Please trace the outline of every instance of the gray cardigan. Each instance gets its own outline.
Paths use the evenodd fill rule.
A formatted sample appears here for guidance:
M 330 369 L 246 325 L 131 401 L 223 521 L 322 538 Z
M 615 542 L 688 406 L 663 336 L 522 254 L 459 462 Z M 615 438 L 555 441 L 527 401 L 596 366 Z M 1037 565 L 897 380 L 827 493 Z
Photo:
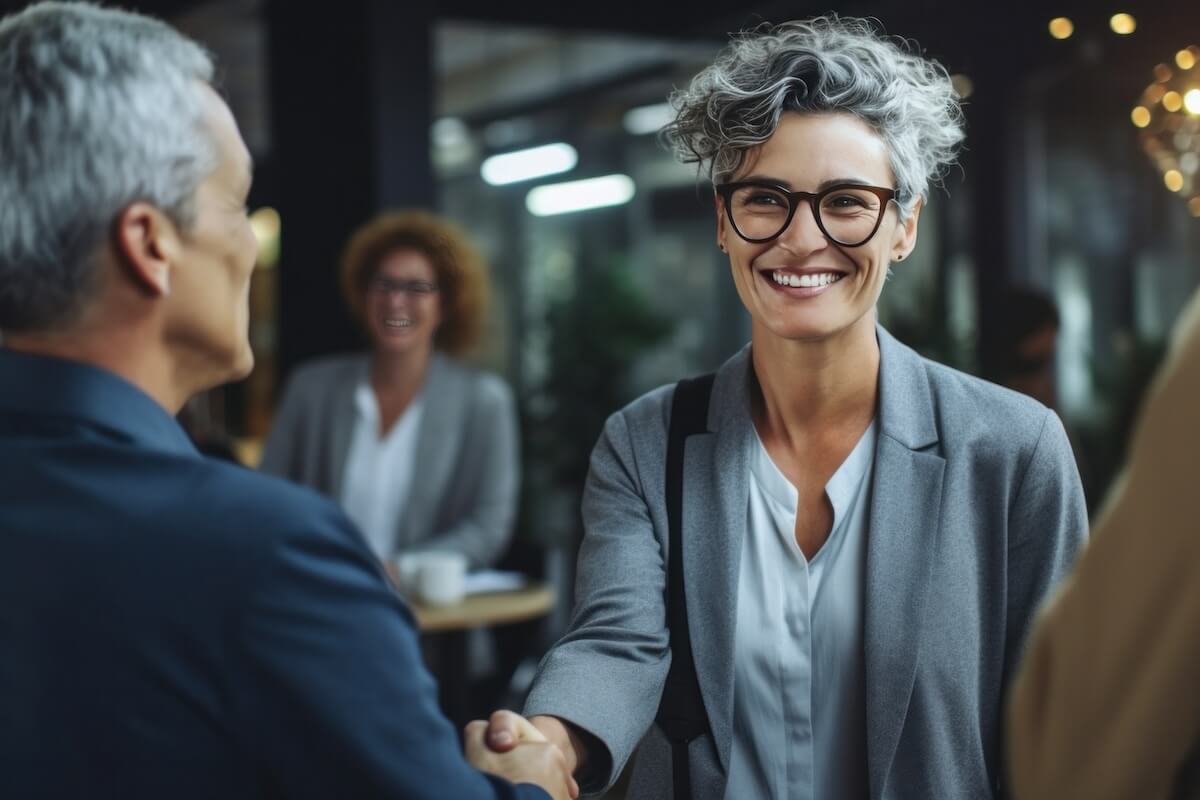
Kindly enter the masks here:
M 1030 399 L 924 359 L 878 328 L 881 353 L 879 429 L 869 523 L 864 622 L 869 787 L 871 798 L 926 800 L 992 797 L 1000 793 L 1002 701 L 1036 605 L 1066 571 L 1087 539 L 1087 520 L 1079 474 L 1057 415 Z M 653 722 L 670 660 L 664 605 L 667 524 L 664 498 L 665 444 L 673 386 L 648 393 L 609 419 L 593 454 L 583 502 L 585 534 L 579 559 L 575 612 L 568 632 L 543 659 L 524 712 L 566 718 L 598 739 L 583 789 L 593 792 L 612 783 L 637 748 L 630 796 L 640 800 L 670 797 L 670 748 Z M 748 346 L 722 366 L 715 381 L 707 433 L 689 438 L 685 454 L 682 557 L 692 648 L 712 733 L 690 744 L 692 783 L 697 800 L 718 800 L 724 793 L 732 740 L 737 578 L 747 510 L 749 463 L 754 437 L 748 394 L 752 373 Z
M 520 464 L 516 414 L 511 391 L 499 377 L 460 365 L 442 355 L 433 356 L 422 392 L 424 406 L 410 495 L 397 522 L 394 551 L 451 550 L 465 554 L 473 568 L 489 565 L 501 556 L 510 538 L 516 514 Z M 368 355 L 327 357 L 297 369 L 286 387 L 274 426 L 264 448 L 262 470 L 312 487 L 337 500 L 355 422 L 354 390 L 368 373 Z

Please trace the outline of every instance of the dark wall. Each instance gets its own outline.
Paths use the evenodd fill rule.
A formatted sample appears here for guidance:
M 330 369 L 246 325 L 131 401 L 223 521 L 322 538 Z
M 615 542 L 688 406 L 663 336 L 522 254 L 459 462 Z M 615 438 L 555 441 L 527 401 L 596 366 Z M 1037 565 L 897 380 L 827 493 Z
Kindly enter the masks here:
M 352 230 L 382 208 L 401 206 L 433 207 L 436 195 L 429 155 L 429 131 L 433 110 L 433 76 L 430 60 L 431 16 L 401 4 L 374 0 L 342 0 L 334 13 L 329 5 L 268 0 L 265 11 L 269 40 L 273 134 L 271 191 L 283 221 L 280 290 L 279 359 L 282 373 L 310 357 L 360 347 L 361 338 L 338 295 L 337 266 L 341 249 Z

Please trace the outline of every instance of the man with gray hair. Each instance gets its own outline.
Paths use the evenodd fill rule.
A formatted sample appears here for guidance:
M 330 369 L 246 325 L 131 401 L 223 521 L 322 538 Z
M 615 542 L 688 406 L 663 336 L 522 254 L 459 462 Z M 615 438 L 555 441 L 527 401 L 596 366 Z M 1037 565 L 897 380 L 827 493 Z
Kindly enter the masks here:
M 252 163 L 230 111 L 211 87 L 213 63 L 201 48 L 157 20 L 85 4 L 40 3 L 0 23 L 0 473 L 0 798 L 296 798 L 565 798 L 574 791 L 560 752 L 528 729 L 511 755 L 492 754 L 482 743 L 482 722 L 467 729 L 465 762 L 453 728 L 437 711 L 434 682 L 423 668 L 411 614 L 396 596 L 358 533 L 333 504 L 304 489 L 199 456 L 171 416 L 196 392 L 245 375 L 254 363 L 247 339 L 247 290 L 257 251 L 245 209 Z

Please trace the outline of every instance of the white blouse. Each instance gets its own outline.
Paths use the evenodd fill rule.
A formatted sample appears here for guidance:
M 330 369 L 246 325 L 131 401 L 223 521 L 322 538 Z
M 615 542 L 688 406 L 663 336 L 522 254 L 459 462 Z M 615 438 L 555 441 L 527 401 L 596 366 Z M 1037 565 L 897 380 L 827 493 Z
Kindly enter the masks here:
M 363 532 L 371 548 L 381 560 L 390 558 L 394 553 L 398 523 L 412 483 L 418 432 L 422 415 L 422 398 L 418 394 L 384 437 L 379 437 L 380 415 L 375 394 L 368 381 L 364 380 L 355 388 L 356 419 L 339 496 L 343 509 Z
M 795 539 L 798 492 L 773 462 L 758 437 L 752 458 L 747 527 L 740 564 L 735 648 L 735 681 L 733 742 L 726 799 L 801 800 L 867 797 L 867 779 L 863 621 L 867 529 L 877 428 L 874 421 L 824 488 L 835 513 L 830 536 L 810 562 L 805 558 Z

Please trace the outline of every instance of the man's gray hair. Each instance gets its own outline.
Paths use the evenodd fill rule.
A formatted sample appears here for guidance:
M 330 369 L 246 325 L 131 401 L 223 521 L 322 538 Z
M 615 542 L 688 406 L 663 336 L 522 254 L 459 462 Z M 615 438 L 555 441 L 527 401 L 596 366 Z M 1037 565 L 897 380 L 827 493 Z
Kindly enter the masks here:
M 747 152 L 772 137 L 784 112 L 846 112 L 865 120 L 883 139 L 888 148 L 900 206 L 908 214 L 918 197 L 925 197 L 931 180 L 937 180 L 953 161 L 964 134 L 960 103 L 945 68 L 920 54 L 910 43 L 883 36 L 873 22 L 864 19 L 827 16 L 741 32 L 685 89 L 674 92 L 671 98 L 677 117 L 662 131 L 665 140 L 681 161 L 705 165 L 714 184 L 727 180 L 740 168 Z
M 43 2 L 0 21 L 0 329 L 7 333 L 48 331 L 70 325 L 97 288 L 96 255 L 121 211 L 140 200 L 160 208 L 186 229 L 193 221 L 196 188 L 217 166 L 216 146 L 205 125 L 201 83 L 212 82 L 213 64 L 205 50 L 161 21 L 131 13 L 80 3 Z

